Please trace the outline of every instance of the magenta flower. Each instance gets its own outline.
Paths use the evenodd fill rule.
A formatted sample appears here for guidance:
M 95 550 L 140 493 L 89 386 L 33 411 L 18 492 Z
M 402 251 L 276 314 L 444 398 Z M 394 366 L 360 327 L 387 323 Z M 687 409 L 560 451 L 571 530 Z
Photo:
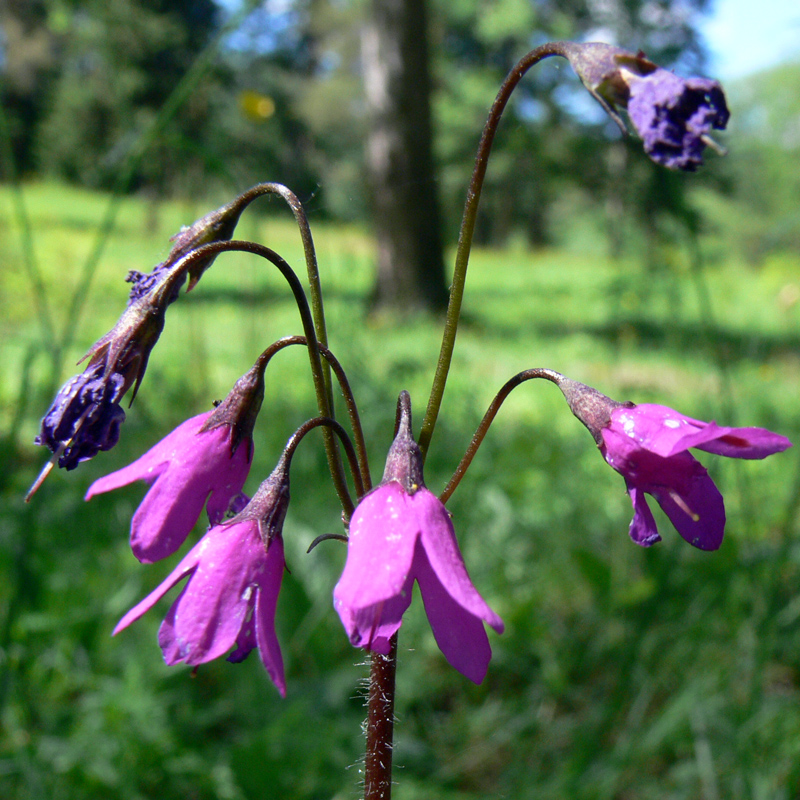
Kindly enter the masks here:
M 198 520 L 205 504 L 211 526 L 221 522 L 231 502 L 241 491 L 250 469 L 251 457 L 248 447 L 239 447 L 232 453 L 232 427 L 227 425 L 207 429 L 205 425 L 214 412 L 208 412 L 187 420 L 132 464 L 99 479 L 90 486 L 85 499 L 125 486 L 137 480 L 144 480 L 152 485 L 132 518 L 130 541 L 134 554 L 143 563 L 151 563 L 173 554 L 182 544 Z
M 144 563 L 151 563 L 173 554 L 182 544 L 198 520 L 205 503 L 210 525 L 219 524 L 229 510 L 236 512 L 236 503 L 249 472 L 253 451 L 252 431 L 264 394 L 263 365 L 259 360 L 236 384 L 224 401 L 213 411 L 189 419 L 133 463 L 96 481 L 89 487 L 85 500 L 142 479 L 152 485 L 133 517 L 130 542 L 135 556 Z
M 182 579 L 189 576 L 189 580 L 170 609 L 160 628 L 158 638 L 166 663 L 196 665 L 216 659 L 235 647 L 227 660 L 239 663 L 257 646 L 265 669 L 283 697 L 287 693 L 282 657 L 275 629 L 276 606 L 285 564 L 281 532 L 289 499 L 288 476 L 283 462 L 262 485 L 249 505 L 233 519 L 212 528 L 178 565 L 163 583 L 124 616 L 113 631 L 115 635 L 137 620 Z
M 695 420 L 662 405 L 643 404 L 631 407 L 619 406 L 611 411 L 609 425 L 602 428 L 600 448 L 607 462 L 624 477 L 635 512 L 630 528 L 631 539 L 645 547 L 660 540 L 655 521 L 644 496 L 646 492 L 654 497 L 682 537 L 692 545 L 704 550 L 716 550 L 721 544 L 726 520 L 723 498 L 704 467 L 686 451 L 692 447 L 723 456 L 746 459 L 760 459 L 792 446 L 787 438 L 761 428 L 734 428 Z
M 411 435 L 410 403 L 405 392 L 400 397 L 401 415 L 398 432 L 390 450 L 382 483 L 362 498 L 351 519 L 347 559 L 344 571 L 334 590 L 334 605 L 353 645 L 385 654 L 389 653 L 390 639 L 400 627 L 403 614 L 411 603 L 413 583 L 417 581 L 436 642 L 450 664 L 476 684 L 485 677 L 492 651 L 483 623 L 487 623 L 500 633 L 505 629 L 502 620 L 487 605 L 470 581 L 458 546 L 450 516 L 442 503 L 423 484 L 421 454 Z
M 726 519 L 723 498 L 707 471 L 688 451 L 692 447 L 729 458 L 760 459 L 792 446 L 787 438 L 762 428 L 749 427 L 743 428 L 725 427 L 692 419 L 664 406 L 651 404 L 623 404 L 612 400 L 595 389 L 548 370 L 547 377 L 558 385 L 575 415 L 591 432 L 607 462 L 623 476 L 635 511 L 629 532 L 633 541 L 645 547 L 661 540 L 654 518 L 644 495 L 649 494 L 654 497 L 684 539 L 699 549 L 715 550 L 721 545 Z

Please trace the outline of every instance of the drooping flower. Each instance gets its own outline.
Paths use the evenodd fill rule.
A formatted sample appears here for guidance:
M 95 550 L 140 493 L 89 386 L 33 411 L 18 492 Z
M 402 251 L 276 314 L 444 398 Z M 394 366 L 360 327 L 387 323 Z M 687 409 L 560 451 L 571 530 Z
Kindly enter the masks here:
M 239 663 L 257 646 L 265 669 L 283 697 L 286 691 L 283 661 L 275 629 L 276 605 L 285 566 L 282 536 L 282 529 L 289 500 L 289 483 L 286 463 L 282 460 L 245 509 L 231 520 L 211 528 L 200 541 L 182 560 L 165 581 L 123 617 L 113 631 L 114 636 L 139 618 L 180 581 L 188 576 L 188 581 L 169 610 L 160 628 L 158 638 L 166 663 L 196 665 L 216 659 L 234 649 L 227 660 Z
M 717 81 L 701 78 L 682 79 L 669 71 L 658 67 L 641 54 L 634 54 L 611 45 L 600 43 L 564 43 L 565 54 L 583 83 L 624 131 L 625 125 L 617 112 L 618 108 L 626 109 L 631 123 L 643 140 L 644 150 L 652 160 L 669 168 L 694 172 L 702 163 L 702 155 L 706 146 L 714 144 L 709 136 L 712 129 L 721 130 L 727 126 L 729 114 L 723 89 Z
M 155 345 L 163 329 L 166 306 L 164 292 L 159 291 L 138 300 L 127 308 L 111 331 L 94 344 L 85 357 L 90 359 L 83 373 L 72 378 L 62 387 L 42 420 L 40 432 L 35 438 L 35 444 L 46 446 L 56 455 L 59 467 L 72 470 L 81 462 L 92 458 L 100 451 L 111 449 L 118 441 L 120 427 L 126 416 L 120 404 L 124 395 L 133 386 L 133 399 L 144 375 L 151 350 Z M 168 292 L 169 281 L 165 280 L 163 285 Z
M 252 199 L 248 192 L 232 201 L 198 219 L 191 225 L 182 227 L 171 239 L 174 244 L 165 260 L 157 265 L 148 273 L 131 270 L 125 280 L 133 285 L 128 299 L 131 304 L 151 291 L 178 262 L 192 251 L 211 242 L 226 241 L 231 239 L 241 214 Z M 217 257 L 215 253 L 195 262 L 188 270 L 189 284 L 187 291 L 191 290 Z M 174 285 L 167 301 L 167 305 L 175 301 L 186 278 L 185 272 Z
M 723 498 L 707 471 L 688 451 L 692 447 L 729 458 L 760 459 L 788 448 L 792 444 L 785 437 L 762 428 L 751 427 L 735 428 L 693 419 L 662 405 L 648 404 L 619 404 L 592 388 L 559 375 L 558 384 L 575 414 L 592 433 L 606 461 L 623 476 L 635 512 L 629 530 L 632 540 L 647 547 L 661 539 L 644 494 L 653 496 L 683 538 L 698 549 L 715 550 L 721 545 L 726 518 Z
M 424 486 L 420 451 L 411 434 L 410 403 L 406 392 L 400 396 L 400 417 L 397 434 L 389 452 L 382 483 L 362 498 L 351 519 L 347 561 L 342 575 L 334 590 L 334 605 L 353 645 L 385 654 L 389 653 L 390 639 L 400 627 L 403 614 L 411 603 L 413 583 L 417 581 L 436 642 L 450 664 L 476 684 L 485 678 L 492 652 L 484 626 L 484 621 L 501 634 L 504 628 L 503 622 L 482 599 L 470 580 L 459 549 L 450 517 L 443 504 Z
M 263 365 L 258 363 L 236 383 L 225 400 L 214 410 L 187 420 L 132 464 L 95 481 L 88 490 L 85 500 L 142 479 L 152 485 L 133 517 L 131 528 L 131 546 L 136 557 L 146 564 L 169 556 L 179 548 L 200 517 L 205 504 L 211 526 L 219 524 L 241 491 L 250 469 L 253 452 L 252 430 L 264 395 Z
M 629 79 L 630 97 L 627 108 L 630 119 L 643 141 L 645 152 L 655 161 L 669 168 L 693 171 L 702 164 L 702 155 L 712 129 L 724 129 L 730 116 L 722 88 L 717 81 L 700 78 L 682 79 L 667 70 L 658 69 L 644 77 L 633 74 Z

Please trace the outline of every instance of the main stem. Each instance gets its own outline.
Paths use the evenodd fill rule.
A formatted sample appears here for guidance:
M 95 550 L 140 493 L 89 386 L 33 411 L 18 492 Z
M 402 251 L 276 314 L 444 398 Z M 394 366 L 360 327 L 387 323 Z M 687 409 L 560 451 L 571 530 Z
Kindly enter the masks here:
M 388 655 L 382 655 L 373 651 L 371 655 L 370 682 L 368 701 L 367 738 L 367 746 L 365 760 L 365 800 L 391 800 L 395 684 L 397 645 L 397 634 L 393 634 L 390 641 L 390 651 Z
M 523 57 L 511 71 L 502 85 L 492 107 L 479 144 L 475 165 L 467 194 L 459 237 L 449 302 L 439 359 L 425 416 L 419 438 L 419 444 L 423 459 L 427 453 L 436 423 L 445 388 L 454 348 L 478 206 L 489 157 L 496 130 L 505 107 L 515 87 L 530 68 L 546 57 L 557 55 L 566 57 L 564 42 L 543 44 Z

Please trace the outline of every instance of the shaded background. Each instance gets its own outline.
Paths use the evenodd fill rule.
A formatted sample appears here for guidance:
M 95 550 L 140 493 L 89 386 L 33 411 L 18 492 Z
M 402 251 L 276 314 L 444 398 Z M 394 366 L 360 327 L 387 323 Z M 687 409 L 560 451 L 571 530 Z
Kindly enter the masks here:
M 309 211 L 319 251 L 332 346 L 347 369 L 364 416 L 374 476 L 378 477 L 391 436 L 397 392 L 409 389 L 420 424 L 438 350 L 441 320 L 375 294 L 381 220 L 371 219 L 370 171 L 364 148 L 372 129 L 362 82 L 360 33 L 370 5 L 322 1 L 254 5 L 97 0 L 93 2 L 7 2 L 0 8 L 2 127 L 0 286 L 0 792 L 5 797 L 333 798 L 358 796 L 364 666 L 348 644 L 329 601 L 345 552 L 335 541 L 303 555 L 311 539 L 340 525 L 321 447 L 306 445 L 294 460 L 292 504 L 286 526 L 288 573 L 279 604 L 279 634 L 287 661 L 289 696 L 281 701 L 254 655 L 242 664 L 212 663 L 197 670 L 164 667 L 155 641 L 160 614 L 153 612 L 115 640 L 108 635 L 119 617 L 175 565 L 137 565 L 125 541 L 142 486 L 82 503 L 90 481 L 134 459 L 187 416 L 209 408 L 274 338 L 298 332 L 297 315 L 279 278 L 253 259 L 229 255 L 173 308 L 118 447 L 71 473 L 53 475 L 30 506 L 20 501 L 45 458 L 30 442 L 54 392 L 89 346 L 112 326 L 125 302 L 127 270 L 145 270 L 166 256 L 170 234 L 258 180 L 280 180 L 298 193 Z M 749 464 L 702 458 L 725 493 L 730 524 L 722 550 L 710 555 L 689 548 L 660 516 L 664 543 L 643 551 L 626 538 L 631 509 L 622 486 L 552 386 L 528 384 L 510 398 L 450 507 L 473 581 L 507 623 L 484 685 L 475 688 L 451 670 L 436 649 L 418 600 L 401 630 L 396 761 L 398 798 L 792 798 L 800 785 L 798 453 Z M 790 61 L 727 86 L 734 115 L 726 142 L 732 152 L 695 175 L 675 175 L 654 167 L 603 118 L 564 63 L 550 60 L 529 75 L 503 123 L 489 170 L 453 371 L 426 471 L 432 490 L 443 487 L 496 388 L 521 368 L 548 365 L 620 399 L 666 403 L 698 418 L 770 427 L 797 440 L 800 195 L 800 64 Z M 636 48 L 685 74 L 705 71 L 695 4 L 566 4 L 467 1 L 428 4 L 435 181 L 419 178 L 439 199 L 445 264 L 450 256 L 479 131 L 499 82 L 518 56 L 545 38 L 597 37 Z M 290 432 L 315 411 L 304 356 L 298 349 L 271 365 L 249 489 L 269 472 Z M 261 200 L 243 218 L 237 235 L 265 242 L 300 267 L 300 238 L 278 200 Z

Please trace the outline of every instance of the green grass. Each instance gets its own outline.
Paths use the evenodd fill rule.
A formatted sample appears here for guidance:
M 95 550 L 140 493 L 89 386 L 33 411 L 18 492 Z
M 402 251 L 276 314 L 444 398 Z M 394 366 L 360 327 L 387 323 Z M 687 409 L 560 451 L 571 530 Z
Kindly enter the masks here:
M 436 648 L 419 602 L 414 603 L 401 633 L 395 797 L 452 800 L 487 798 L 676 798 L 792 798 L 800 784 L 800 605 L 795 597 L 800 569 L 797 522 L 798 453 L 747 463 L 702 457 L 726 495 L 729 522 L 723 549 L 712 555 L 693 550 L 659 516 L 664 542 L 647 551 L 626 537 L 631 511 L 622 480 L 606 466 L 552 384 L 528 383 L 511 395 L 450 506 L 474 583 L 508 624 L 503 637 L 491 636 L 494 656 L 485 684 L 475 688 L 450 669 Z M 255 656 L 241 665 L 211 663 L 197 672 L 164 666 L 154 638 L 161 615 L 152 612 L 115 640 L 108 635 L 123 612 L 165 576 L 175 563 L 141 567 L 127 549 L 127 527 L 143 489 L 135 487 L 82 503 L 91 480 L 130 461 L 186 417 L 210 407 L 273 339 L 300 331 L 297 313 L 281 278 L 270 265 L 236 253 L 222 256 L 193 292 L 174 304 L 117 448 L 70 473 L 54 474 L 28 507 L 20 500 L 46 456 L 31 442 L 54 387 L 75 372 L 74 362 L 113 325 L 127 298 L 126 271 L 148 269 L 168 253 L 170 235 L 228 197 L 201 204 L 126 201 L 91 284 L 68 351 L 53 358 L 56 342 L 43 339 L 8 188 L 0 188 L 0 342 L 0 491 L 0 794 L 6 798 L 129 798 L 356 797 L 361 743 L 360 654 L 351 650 L 330 604 L 330 593 L 343 564 L 344 548 L 333 542 L 303 554 L 315 535 L 339 530 L 339 515 L 318 438 L 300 447 L 292 473 L 293 499 L 285 531 L 289 569 L 279 604 L 279 632 L 287 664 L 289 696 L 281 702 Z M 800 258 L 777 252 L 757 271 L 733 258 L 722 234 L 702 241 L 705 263 L 697 271 L 680 245 L 664 244 L 647 271 L 636 259 L 612 263 L 596 240 L 582 249 L 475 251 L 453 368 L 425 474 L 434 491 L 444 486 L 493 394 L 512 374 L 532 366 L 549 366 L 620 399 L 668 404 L 694 417 L 769 427 L 798 440 Z M 370 316 L 366 304 L 372 267 L 372 243 L 358 230 L 314 224 L 325 298 L 331 345 L 349 373 L 364 419 L 374 479 L 381 475 L 400 389 L 409 389 L 420 425 L 440 342 L 439 319 Z M 24 187 L 36 256 L 55 330 L 61 333 L 108 197 L 50 184 Z M 289 433 L 315 412 L 305 354 L 298 347 L 277 356 L 267 372 L 267 396 L 256 431 L 256 459 L 249 490 L 271 470 Z M 300 239 L 288 213 L 274 199 L 246 214 L 236 235 L 269 244 L 303 273 Z

